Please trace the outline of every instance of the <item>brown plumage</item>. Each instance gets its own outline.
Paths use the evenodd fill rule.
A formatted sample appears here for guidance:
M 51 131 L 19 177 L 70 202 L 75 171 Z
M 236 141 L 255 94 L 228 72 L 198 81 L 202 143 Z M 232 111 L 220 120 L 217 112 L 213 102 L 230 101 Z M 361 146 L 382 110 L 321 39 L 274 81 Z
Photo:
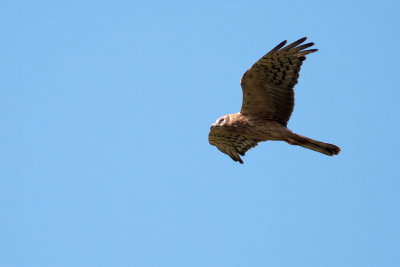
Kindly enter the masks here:
M 222 152 L 228 155 L 235 161 L 243 162 L 239 155 L 244 156 L 247 151 L 255 146 L 260 142 L 270 140 L 284 141 L 292 145 L 297 145 L 331 156 L 336 155 L 340 152 L 340 148 L 334 145 L 314 140 L 294 133 L 286 127 L 294 108 L 294 87 L 297 83 L 302 62 L 306 59 L 306 55 L 317 51 L 317 49 L 309 49 L 314 43 L 301 44 L 307 39 L 305 37 L 285 47 L 286 41 L 282 42 L 255 63 L 250 69 L 246 71 L 241 80 L 243 95 L 242 107 L 239 113 L 231 114 L 220 117 L 210 128 L 209 139 L 210 144 L 215 146 Z

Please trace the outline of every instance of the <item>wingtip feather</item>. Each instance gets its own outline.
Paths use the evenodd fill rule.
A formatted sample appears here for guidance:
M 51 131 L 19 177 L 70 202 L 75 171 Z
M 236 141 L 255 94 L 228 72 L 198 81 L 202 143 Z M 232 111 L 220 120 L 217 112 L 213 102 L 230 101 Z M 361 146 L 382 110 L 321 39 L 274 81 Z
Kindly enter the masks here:
M 269 54 L 277 51 L 283 47 L 284 47 L 287 42 L 287 40 L 285 40 L 280 43 L 269 52 L 267 53 Z
M 296 42 L 300 42 L 301 43 L 305 41 L 306 39 L 307 41 L 307 37 L 303 37 L 301 38 Z

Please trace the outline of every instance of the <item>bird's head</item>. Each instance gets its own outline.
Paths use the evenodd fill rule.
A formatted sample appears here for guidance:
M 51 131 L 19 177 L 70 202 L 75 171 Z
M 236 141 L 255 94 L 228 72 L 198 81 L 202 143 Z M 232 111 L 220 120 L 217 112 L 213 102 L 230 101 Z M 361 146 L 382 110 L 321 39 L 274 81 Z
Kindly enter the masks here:
M 212 124 L 210 128 L 212 129 L 213 128 L 226 126 L 229 123 L 230 119 L 229 115 L 225 115 L 217 119 L 215 123 Z

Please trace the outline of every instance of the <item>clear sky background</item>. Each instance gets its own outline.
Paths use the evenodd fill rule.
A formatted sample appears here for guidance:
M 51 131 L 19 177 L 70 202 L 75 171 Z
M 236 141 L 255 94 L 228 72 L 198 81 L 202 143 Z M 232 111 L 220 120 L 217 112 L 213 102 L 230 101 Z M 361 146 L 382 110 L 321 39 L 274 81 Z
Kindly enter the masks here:
M 121 266 L 200 266 L 400 266 L 400 221 L 399 54 L 399 1 L 317 1 L 310 1 L 61 1 L 2 1 L 0 8 L 0 266 L 58 267 Z M 221 115 L 239 111 L 242 97 L 239 81 L 246 69 L 282 40 L 294 41 L 304 36 L 316 43 L 319 52 L 310 55 L 303 66 L 299 83 L 296 87 L 296 104 L 289 128 L 303 135 L 339 145 L 342 149 L 340 156 L 330 157 L 281 142 L 267 142 L 248 152 L 241 166 L 208 144 L 209 126 Z

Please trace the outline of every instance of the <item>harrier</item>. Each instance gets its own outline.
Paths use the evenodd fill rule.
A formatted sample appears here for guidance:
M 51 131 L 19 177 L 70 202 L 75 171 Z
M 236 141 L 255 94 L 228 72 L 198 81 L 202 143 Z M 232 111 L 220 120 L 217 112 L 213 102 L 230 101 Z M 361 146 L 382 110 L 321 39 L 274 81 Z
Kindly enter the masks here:
M 231 114 L 220 117 L 210 128 L 209 137 L 210 144 L 215 146 L 222 152 L 228 155 L 235 161 L 243 162 L 239 155 L 244 156 L 247 151 L 255 146 L 260 142 L 271 140 L 284 141 L 292 145 L 297 145 L 331 156 L 336 155 L 340 152 L 340 148 L 334 145 L 314 140 L 300 135 L 293 132 L 286 127 L 294 107 L 294 87 L 297 83 L 301 66 L 307 55 L 317 51 L 317 49 L 309 49 L 314 43 L 301 44 L 308 38 L 305 37 L 285 47 L 286 40 L 282 42 L 260 59 L 249 69 L 245 72 L 241 80 L 241 84 L 243 95 L 242 107 L 239 113 Z

